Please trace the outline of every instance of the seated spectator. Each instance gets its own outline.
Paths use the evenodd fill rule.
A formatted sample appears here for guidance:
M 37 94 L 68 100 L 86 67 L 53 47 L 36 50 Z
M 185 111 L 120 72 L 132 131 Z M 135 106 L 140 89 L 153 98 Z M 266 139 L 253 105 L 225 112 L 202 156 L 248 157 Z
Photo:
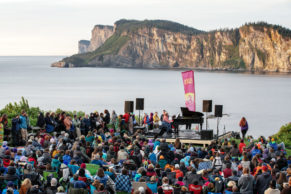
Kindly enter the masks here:
M 228 163 L 227 162 L 226 167 L 223 171 L 224 178 L 226 179 L 232 175 L 231 165 L 232 164 Z
M 122 191 L 130 193 L 131 191 L 131 185 L 132 187 L 130 179 L 128 175 L 128 171 L 125 169 L 123 169 L 121 174 L 117 176 L 115 181 L 116 187 L 116 191 Z
M 150 179 L 150 182 L 147 183 L 147 185 L 153 193 L 157 193 L 157 180 L 156 176 L 152 176 Z
M 180 178 L 178 177 L 183 177 L 184 176 L 182 170 L 181 172 L 179 164 L 176 164 L 175 166 L 175 170 L 172 172 L 176 172 L 176 179 Z
M 271 180 L 269 184 L 269 188 L 263 192 L 265 193 L 263 194 L 280 194 L 280 190 L 278 189 L 276 189 L 276 181 L 275 180 Z
M 162 186 L 161 187 L 164 193 L 165 194 L 172 194 L 174 189 L 173 188 L 173 187 L 169 185 L 169 179 L 166 177 L 165 176 L 162 180 Z
M 198 184 L 198 180 L 193 180 L 193 184 L 190 184 L 188 188 L 189 188 L 189 191 L 193 191 L 194 193 L 195 194 L 202 194 L 202 186 Z

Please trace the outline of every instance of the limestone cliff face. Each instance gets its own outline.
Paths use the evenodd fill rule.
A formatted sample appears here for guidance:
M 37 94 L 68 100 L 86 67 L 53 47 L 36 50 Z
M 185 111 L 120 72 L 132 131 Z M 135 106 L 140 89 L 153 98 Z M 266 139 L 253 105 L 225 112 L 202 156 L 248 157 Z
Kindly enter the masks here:
M 86 40 L 80 40 L 78 44 L 78 53 L 80 54 L 84 53 L 89 52 L 88 48 L 90 44 L 90 41 Z
M 142 25 L 139 23 L 134 23 L 134 25 L 130 25 L 124 24 L 116 27 L 115 32 L 107 30 L 107 34 L 95 27 L 92 32 L 92 38 L 88 49 L 93 52 L 77 55 L 67 58 L 62 61 L 64 67 L 80 67 L 84 66 L 93 67 L 116 67 L 139 68 L 188 68 L 212 70 L 231 70 L 244 71 L 267 72 L 291 72 L 291 37 L 288 30 L 286 31 L 279 30 L 269 25 L 246 25 L 234 30 L 229 30 L 208 32 L 185 30 L 182 25 L 177 28 L 170 28 L 171 25 L 150 23 L 150 25 Z M 110 39 L 106 40 L 109 36 L 111 32 Z
M 92 36 L 90 42 L 90 44 L 88 48 L 88 52 L 94 51 L 102 45 L 103 45 L 106 40 L 114 33 L 114 29 L 113 26 L 96 25 L 93 29 L 92 32 Z

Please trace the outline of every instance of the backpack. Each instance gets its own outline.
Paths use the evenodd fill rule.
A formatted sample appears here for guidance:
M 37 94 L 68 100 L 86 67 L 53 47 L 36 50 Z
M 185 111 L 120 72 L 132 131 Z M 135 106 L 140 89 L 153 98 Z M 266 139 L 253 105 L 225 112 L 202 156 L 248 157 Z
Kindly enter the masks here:
M 223 192 L 224 188 L 224 182 L 221 180 L 217 181 L 215 181 L 215 193 L 219 193 Z

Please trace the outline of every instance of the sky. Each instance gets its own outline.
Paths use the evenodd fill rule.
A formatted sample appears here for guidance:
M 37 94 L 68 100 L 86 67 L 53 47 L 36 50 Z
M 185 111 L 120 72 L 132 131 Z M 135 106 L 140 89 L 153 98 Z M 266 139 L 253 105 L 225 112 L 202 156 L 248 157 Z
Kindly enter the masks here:
M 274 24 L 278 24 L 291 29 L 291 0 L 0 0 L 0 56 L 36 56 L 57 55 L 61 56 L 74 54 L 78 52 L 78 41 L 82 39 L 90 40 L 92 27 L 97 24 L 113 25 L 116 20 L 123 19 L 136 19 L 140 20 L 149 19 L 161 19 L 170 20 L 202 30 L 210 30 L 224 28 L 233 28 L 238 27 L 247 22 L 263 21 Z

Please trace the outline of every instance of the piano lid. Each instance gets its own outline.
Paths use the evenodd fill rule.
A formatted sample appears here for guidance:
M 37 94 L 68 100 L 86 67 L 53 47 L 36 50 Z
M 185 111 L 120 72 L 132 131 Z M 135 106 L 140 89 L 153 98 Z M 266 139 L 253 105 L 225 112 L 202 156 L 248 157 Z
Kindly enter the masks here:
M 181 107 L 182 116 L 185 117 L 202 117 L 205 115 L 203 113 L 199 112 L 197 112 L 189 111 L 187 107 Z

